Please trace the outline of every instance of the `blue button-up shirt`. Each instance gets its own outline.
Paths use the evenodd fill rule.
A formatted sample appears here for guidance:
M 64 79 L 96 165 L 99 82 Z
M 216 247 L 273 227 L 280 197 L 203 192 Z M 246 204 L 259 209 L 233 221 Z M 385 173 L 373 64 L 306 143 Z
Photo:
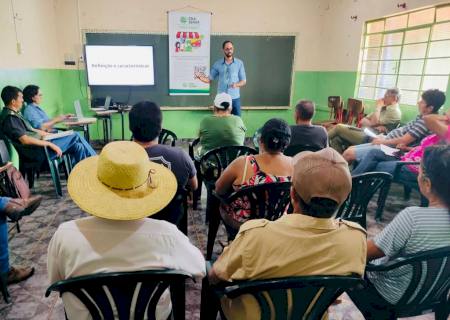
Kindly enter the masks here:
M 218 77 L 218 88 L 217 93 L 221 93 L 224 92 L 229 94 L 233 99 L 240 98 L 240 92 L 239 88 L 231 88 L 230 85 L 246 79 L 246 76 L 243 61 L 234 57 L 232 63 L 228 64 L 225 62 L 225 58 L 222 58 L 214 63 L 210 72 L 210 79 L 214 80 Z
M 44 110 L 43 110 L 37 105 L 33 103 L 26 105 L 24 112 L 23 110 L 23 115 L 26 120 L 31 124 L 33 128 L 37 129 L 41 129 L 42 124 L 50 120 L 50 119 Z

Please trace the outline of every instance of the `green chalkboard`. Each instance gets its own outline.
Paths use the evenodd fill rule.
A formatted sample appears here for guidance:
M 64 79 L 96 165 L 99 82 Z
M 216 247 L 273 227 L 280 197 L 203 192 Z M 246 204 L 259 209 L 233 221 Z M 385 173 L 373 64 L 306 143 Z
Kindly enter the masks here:
M 247 85 L 241 89 L 241 106 L 288 106 L 290 102 L 290 97 L 294 54 L 295 36 L 211 35 L 211 65 L 218 59 L 223 58 L 222 43 L 226 40 L 231 40 L 235 48 L 235 56 L 244 61 L 247 79 Z M 92 98 L 98 98 L 110 95 L 114 100 L 131 104 L 144 100 L 151 100 L 162 106 L 175 106 L 179 107 L 192 106 L 210 106 L 216 93 L 217 83 L 212 82 L 210 96 L 168 96 L 169 72 L 168 49 L 168 35 L 156 34 L 93 33 L 86 33 L 86 44 L 91 45 L 153 45 L 154 51 L 155 85 L 151 86 L 132 87 L 124 86 L 90 86 Z

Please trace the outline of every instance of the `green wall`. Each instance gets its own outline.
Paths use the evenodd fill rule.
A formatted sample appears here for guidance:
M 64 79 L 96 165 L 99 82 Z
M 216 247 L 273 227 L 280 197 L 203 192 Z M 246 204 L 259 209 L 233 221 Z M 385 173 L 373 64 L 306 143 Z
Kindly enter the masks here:
M 85 71 L 56 69 L 1 69 L 0 74 L 0 88 L 8 84 L 18 86 L 22 88 L 28 84 L 36 84 L 41 87 L 44 98 L 42 106 L 51 117 L 63 113 L 74 113 L 73 101 L 79 98 L 86 116 L 91 115 L 88 108 L 86 78 Z M 293 92 L 291 99 L 291 107 L 300 99 L 309 99 L 315 101 L 317 105 L 315 120 L 323 120 L 328 119 L 327 97 L 331 95 L 340 95 L 346 100 L 354 95 L 357 72 L 331 71 L 296 71 L 294 75 Z M 173 131 L 181 138 L 191 138 L 196 136 L 200 121 L 210 111 L 177 111 L 164 111 L 164 127 Z M 288 110 L 246 110 L 242 111 L 242 117 L 248 129 L 248 136 L 253 135 L 254 131 L 270 118 L 275 117 L 282 118 L 293 124 L 293 112 L 292 108 Z M 417 113 L 417 108 L 413 106 L 401 106 L 403 113 L 403 122 L 413 118 Z M 116 139 L 120 138 L 121 132 L 120 115 L 113 115 L 113 135 Z M 91 136 L 94 140 L 102 136 L 102 128 L 100 124 L 91 126 Z M 366 112 L 373 110 L 374 101 L 366 101 Z M 128 118 L 125 122 L 126 138 L 129 138 L 128 125 Z M 450 97 L 449 89 L 446 95 Z

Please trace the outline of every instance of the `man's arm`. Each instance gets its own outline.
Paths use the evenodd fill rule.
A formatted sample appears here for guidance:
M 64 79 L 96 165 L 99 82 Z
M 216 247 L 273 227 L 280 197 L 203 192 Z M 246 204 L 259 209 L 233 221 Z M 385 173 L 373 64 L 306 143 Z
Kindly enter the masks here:
M 48 147 L 54 151 L 57 155 L 59 157 L 63 156 L 62 155 L 62 150 L 56 145 L 49 141 L 41 140 L 25 135 L 22 136 L 18 139 L 22 145 L 31 145 L 43 147 Z
M 194 175 L 193 177 L 188 180 L 188 184 L 191 190 L 193 191 L 197 190 L 198 187 L 198 183 L 197 176 Z
M 392 139 L 377 138 L 373 139 L 372 144 L 376 144 L 395 145 L 403 144 L 403 145 L 407 146 L 417 140 L 416 139 L 416 138 L 409 133 L 407 133 L 401 137 Z
M 372 240 L 368 240 L 367 243 L 367 261 L 368 261 L 380 258 L 385 256 L 384 252 L 379 249 Z

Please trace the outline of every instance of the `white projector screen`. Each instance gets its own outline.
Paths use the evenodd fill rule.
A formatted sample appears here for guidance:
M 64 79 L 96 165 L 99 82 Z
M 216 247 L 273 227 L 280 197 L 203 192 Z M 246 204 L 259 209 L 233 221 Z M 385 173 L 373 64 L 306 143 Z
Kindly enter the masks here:
M 87 72 L 89 85 L 113 85 L 139 86 L 148 85 L 154 85 L 153 46 L 116 46 L 86 45 L 85 48 Z

